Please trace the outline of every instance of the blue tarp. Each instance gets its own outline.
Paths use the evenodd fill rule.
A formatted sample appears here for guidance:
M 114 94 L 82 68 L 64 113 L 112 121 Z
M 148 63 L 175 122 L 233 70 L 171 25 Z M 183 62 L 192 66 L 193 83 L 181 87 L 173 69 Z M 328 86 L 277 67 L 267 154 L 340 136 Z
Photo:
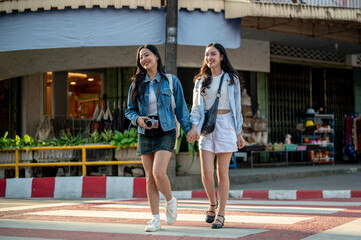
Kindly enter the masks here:
M 214 13 L 216 12 L 210 11 L 205 12 L 199 11 L 191 11 L 191 12 L 182 9 L 179 13 L 178 24 L 178 44 L 185 45 L 205 46 L 212 42 L 216 42 L 221 43 L 224 47 L 229 48 L 239 48 L 241 40 L 241 19 L 225 19 L 224 12 Z
M 90 9 L 71 9 L 4 14 L 0 14 L 0 52 L 8 51 L 40 49 L 83 47 L 108 46 L 124 46 L 150 44 L 159 45 L 165 43 L 166 13 L 165 9 L 154 9 L 150 10 L 138 9 L 133 10 L 125 8 L 119 9 L 109 8 L 105 9 L 95 8 Z M 204 46 L 211 42 L 219 42 L 228 48 L 236 48 L 240 46 L 240 19 L 225 20 L 223 12 L 217 13 L 210 11 L 206 12 L 196 11 L 189 12 L 185 10 L 179 11 L 178 27 L 178 44 L 185 45 L 199 45 Z

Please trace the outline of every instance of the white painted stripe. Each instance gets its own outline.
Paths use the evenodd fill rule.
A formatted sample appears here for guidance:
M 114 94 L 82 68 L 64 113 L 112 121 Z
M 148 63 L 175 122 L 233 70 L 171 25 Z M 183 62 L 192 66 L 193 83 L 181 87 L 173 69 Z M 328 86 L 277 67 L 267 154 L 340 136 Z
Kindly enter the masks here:
M 256 212 L 279 213 L 292 213 L 315 214 L 333 214 L 346 209 L 343 208 L 327 208 L 305 207 L 289 207 L 281 206 L 283 207 L 271 206 L 245 206 L 227 205 L 226 208 L 227 211 L 237 212 Z M 149 209 L 149 206 L 145 204 L 144 205 L 122 204 L 106 204 L 102 205 L 99 205 L 95 207 L 105 208 L 134 209 Z M 178 209 L 186 210 L 184 209 L 191 210 L 204 210 L 208 209 L 208 205 L 201 205 L 197 204 L 191 205 L 178 205 Z M 165 207 L 162 204 L 161 207 Z
M 281 200 L 285 199 L 290 200 L 296 200 L 297 198 L 297 190 L 269 190 L 269 199 L 277 199 Z
M 191 199 L 192 197 L 192 191 L 173 191 L 172 193 L 174 197 L 176 197 L 178 199 Z
M 151 219 L 151 212 L 140 212 L 118 211 L 98 211 L 76 210 L 59 210 L 57 211 L 44 211 L 40 212 L 26 213 L 29 215 L 56 216 L 61 216 L 84 217 L 97 217 L 110 218 L 133 219 Z M 227 222 L 244 223 L 256 223 L 279 224 L 292 224 L 311 219 L 313 218 L 308 217 L 284 217 L 262 216 L 245 216 L 239 215 L 235 216 L 230 214 L 227 218 Z M 179 214 L 177 220 L 182 221 L 195 221 L 204 222 L 204 214 Z M 164 213 L 160 215 L 161 219 L 165 219 Z
M 344 239 L 351 240 L 360 240 L 361 238 L 361 218 L 358 219 L 353 221 L 339 226 L 325 231 L 321 233 L 310 236 L 311 237 L 304 238 L 304 240 L 346 240 Z
M 172 196 L 178 199 L 191 199 L 192 197 L 192 191 L 172 191 Z M 159 196 L 161 200 L 165 200 L 165 198 L 161 192 L 159 192 Z
M 16 207 L 0 208 L 0 212 L 11 211 L 25 210 L 32 209 L 48 207 L 56 207 L 72 205 L 77 204 L 75 203 L 60 203 L 58 204 L 45 204 L 30 206 L 20 206 Z
M 16 237 L 4 236 L 0 236 L 0 240 L 55 240 L 53 239 L 43 238 L 39 238 L 23 237 Z M 60 240 L 62 239 L 58 239 L 56 240 Z
M 82 193 L 83 177 L 56 177 L 55 180 L 54 198 L 67 199 L 76 199 L 81 198 Z
M 341 191 L 333 190 L 323 190 L 323 198 L 351 198 L 351 191 L 349 190 L 342 191 L 340 190 Z
M 132 177 L 107 177 L 106 180 L 106 198 L 133 198 L 133 190 L 134 178 Z
M 6 190 L 5 197 L 8 198 L 31 198 L 32 184 L 32 182 L 33 178 L 16 178 L 12 179 L 7 179 L 6 182 Z
M 229 193 L 229 198 L 241 198 L 239 199 L 243 198 L 243 190 L 230 190 Z
M 0 226 L 8 228 L 16 228 L 37 229 L 54 230 L 91 232 L 112 233 L 135 234 L 166 236 L 179 236 L 202 237 L 217 239 L 218 238 L 228 238 L 235 239 L 249 235 L 269 231 L 262 229 L 250 229 L 228 228 L 219 229 L 211 232 L 209 227 L 198 227 L 176 226 L 171 226 L 163 225 L 161 230 L 156 232 L 144 232 L 145 224 L 136 224 L 102 223 L 80 222 L 51 221 L 31 220 L 16 220 L 0 219 Z
M 231 205 L 232 204 L 237 204 L 258 205 L 288 205 L 309 206 L 361 206 L 361 202 L 341 202 L 319 201 L 298 201 L 300 200 L 294 201 L 286 201 L 264 200 L 234 200 L 230 199 L 228 200 L 227 201 L 227 207 Z M 179 202 L 186 203 L 208 203 L 208 201 L 206 200 L 194 200 L 191 199 L 187 200 L 182 200 Z

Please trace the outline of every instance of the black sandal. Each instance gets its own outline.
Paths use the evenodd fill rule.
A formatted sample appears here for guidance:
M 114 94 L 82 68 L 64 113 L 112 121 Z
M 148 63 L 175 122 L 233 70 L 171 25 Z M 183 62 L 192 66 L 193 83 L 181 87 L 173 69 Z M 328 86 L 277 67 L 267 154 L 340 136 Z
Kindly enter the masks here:
M 207 214 L 210 213 L 212 213 L 216 214 L 215 211 L 206 211 L 206 216 L 205 221 L 208 223 L 213 223 L 215 219 L 215 215 L 211 216 Z M 216 200 L 216 205 L 212 205 L 210 204 L 211 207 L 216 207 L 217 210 L 218 206 L 218 200 Z
M 218 229 L 223 227 L 224 226 L 224 222 L 225 220 L 224 216 L 220 215 L 217 215 L 217 219 L 216 220 L 212 225 L 212 229 Z M 223 221 L 219 220 L 218 217 L 222 217 L 223 219 Z M 216 222 L 218 221 L 219 223 Z

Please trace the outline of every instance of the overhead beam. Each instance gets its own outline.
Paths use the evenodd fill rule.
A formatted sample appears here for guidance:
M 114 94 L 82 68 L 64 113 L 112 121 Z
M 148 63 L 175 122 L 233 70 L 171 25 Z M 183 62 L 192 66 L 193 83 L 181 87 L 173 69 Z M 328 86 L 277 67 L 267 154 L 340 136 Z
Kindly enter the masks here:
M 246 17 L 242 19 L 242 28 L 253 28 L 259 30 L 265 30 L 284 33 L 301 35 L 306 36 L 315 37 L 352 43 L 361 44 L 360 39 L 360 35 L 361 23 L 339 22 L 320 22 L 315 20 L 295 19 L 276 18 L 264 17 Z

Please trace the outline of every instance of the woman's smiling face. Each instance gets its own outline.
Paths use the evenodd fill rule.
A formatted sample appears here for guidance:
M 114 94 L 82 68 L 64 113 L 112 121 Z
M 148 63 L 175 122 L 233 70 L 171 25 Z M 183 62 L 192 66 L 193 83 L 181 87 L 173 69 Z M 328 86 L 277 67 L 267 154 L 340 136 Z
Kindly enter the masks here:
M 215 47 L 211 46 L 211 47 L 206 48 L 205 54 L 205 58 L 204 59 L 208 67 L 212 69 L 212 68 L 216 68 L 216 67 L 220 66 L 221 62 L 223 59 L 223 55 L 221 55 L 219 51 Z
M 141 66 L 148 71 L 148 70 L 153 68 L 153 67 L 157 68 L 157 66 L 158 62 L 157 62 L 159 57 L 152 52 L 148 49 L 146 48 L 144 48 L 140 51 L 139 56 Z

